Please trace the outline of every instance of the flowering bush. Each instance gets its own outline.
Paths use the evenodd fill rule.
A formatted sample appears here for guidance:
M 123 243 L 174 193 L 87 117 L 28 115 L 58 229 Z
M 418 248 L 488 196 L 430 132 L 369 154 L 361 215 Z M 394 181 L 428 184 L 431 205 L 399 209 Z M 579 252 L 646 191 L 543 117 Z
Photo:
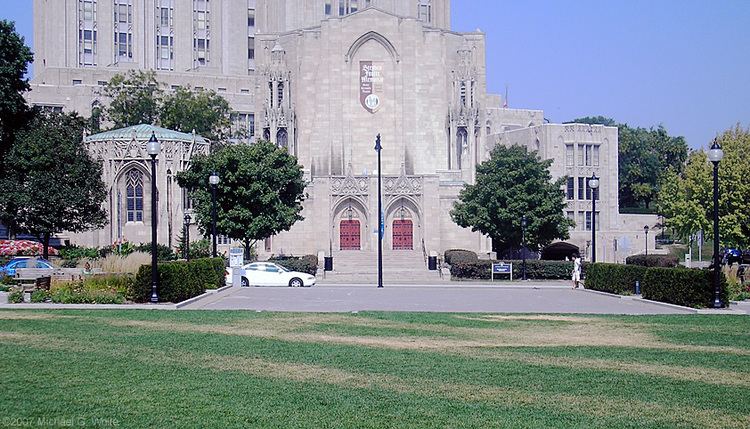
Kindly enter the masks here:
M 9 257 L 20 256 L 41 256 L 43 253 L 43 245 L 38 242 L 27 240 L 0 240 L 0 257 L 5 256 Z M 51 247 L 48 249 L 50 255 L 58 255 L 58 250 Z

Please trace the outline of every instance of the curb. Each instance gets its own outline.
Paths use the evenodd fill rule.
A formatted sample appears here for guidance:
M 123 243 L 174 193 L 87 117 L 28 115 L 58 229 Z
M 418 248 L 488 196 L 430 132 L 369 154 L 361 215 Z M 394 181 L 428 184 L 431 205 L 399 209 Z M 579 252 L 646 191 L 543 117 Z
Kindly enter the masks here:
M 63 304 L 41 303 L 20 303 L 16 304 L 0 304 L 0 310 L 24 309 L 47 310 L 64 310 L 68 309 L 77 310 L 110 310 L 114 309 L 119 310 L 176 310 L 175 304 Z
M 664 307 L 686 311 L 695 314 L 715 314 L 748 315 L 747 311 L 739 309 L 720 309 L 716 310 L 712 309 L 699 309 L 668 303 L 645 299 L 635 295 L 619 295 L 606 292 L 587 289 L 582 289 L 585 291 L 590 293 L 602 295 L 620 299 L 638 301 Z
M 181 302 L 174 304 L 175 309 L 179 309 L 183 307 L 198 301 L 226 290 L 233 286 L 229 285 L 228 286 L 224 286 L 218 289 L 211 289 L 207 290 L 202 294 L 198 296 L 190 298 Z

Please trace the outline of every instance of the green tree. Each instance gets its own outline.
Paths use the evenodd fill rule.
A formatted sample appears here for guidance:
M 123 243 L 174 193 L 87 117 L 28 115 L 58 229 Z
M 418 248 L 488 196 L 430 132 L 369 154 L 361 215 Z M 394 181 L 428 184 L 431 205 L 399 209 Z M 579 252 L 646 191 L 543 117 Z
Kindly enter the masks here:
M 106 187 L 101 178 L 102 166 L 90 156 L 81 138 L 86 120 L 75 114 L 54 113 L 50 114 L 38 112 L 27 128 L 18 132 L 17 140 L 7 156 L 7 174 L 0 182 L 0 211 L 4 220 L 10 219 L 18 230 L 38 237 L 44 245 L 44 258 L 48 256 L 50 237 L 59 231 L 80 232 L 90 229 L 102 227 L 106 224 L 106 213 L 102 206 L 107 194 Z
M 188 133 L 193 131 L 215 142 L 225 140 L 230 135 L 230 119 L 231 109 L 228 102 L 214 91 L 206 90 L 197 90 L 186 87 L 178 87 L 172 92 L 166 94 L 163 99 L 159 117 L 160 125 L 166 128 Z
M 524 147 L 515 145 L 510 147 L 498 146 L 493 149 L 488 160 L 477 166 L 476 184 L 465 186 L 451 212 L 452 219 L 460 226 L 469 227 L 491 237 L 493 241 L 493 250 L 500 252 L 521 247 L 521 218 L 525 215 L 527 219 L 526 238 L 526 246 L 532 250 L 538 250 L 550 244 L 554 239 L 567 239 L 574 222 L 563 215 L 566 206 L 565 197 L 561 189 L 567 178 L 553 180 L 549 171 L 552 160 L 541 160 L 536 152 L 530 152 Z
M 126 74 L 118 74 L 111 78 L 103 90 L 103 95 L 110 99 L 108 106 L 103 110 L 104 117 L 113 124 L 114 128 L 119 128 L 142 124 L 156 124 L 158 120 L 163 92 L 161 88 L 162 84 L 158 82 L 154 71 L 131 71 Z
M 670 169 L 677 173 L 681 173 L 688 154 L 687 145 L 683 137 L 677 137 L 669 136 L 667 130 L 661 125 L 655 128 L 633 128 L 625 124 L 619 124 L 614 119 L 601 116 L 576 119 L 568 123 L 582 123 L 594 125 L 618 126 L 619 176 L 619 207 L 630 207 L 642 203 L 648 208 L 659 192 L 659 188 L 663 175 Z
M 0 20 L 0 177 L 2 177 L 4 166 L 2 161 L 12 145 L 15 131 L 26 124 L 30 118 L 28 106 L 22 94 L 30 89 L 26 76 L 28 64 L 34 60 L 30 49 L 25 45 L 24 40 L 16 31 L 13 21 Z
M 683 173 L 679 175 L 672 173 L 664 176 L 657 202 L 658 210 L 665 218 L 666 225 L 673 228 L 681 237 L 686 238 L 702 229 L 708 237 L 712 237 L 713 229 L 713 166 L 708 160 L 706 153 L 701 150 L 691 153 Z M 747 158 L 750 151 L 750 132 L 737 125 L 716 138 L 726 154 L 719 165 L 719 188 L 720 241 L 723 246 L 750 247 L 750 163 Z
M 189 189 L 197 216 L 197 223 L 204 233 L 210 232 L 211 220 L 211 195 L 208 179 L 212 171 L 217 171 L 221 180 L 217 188 L 217 230 L 232 239 L 243 241 L 247 255 L 253 243 L 289 229 L 296 222 L 304 219 L 301 215 L 305 184 L 301 167 L 296 158 L 271 143 L 263 141 L 252 145 L 236 145 L 223 147 L 209 156 L 198 156 L 192 162 L 189 170 L 179 173 L 177 179 L 180 186 Z

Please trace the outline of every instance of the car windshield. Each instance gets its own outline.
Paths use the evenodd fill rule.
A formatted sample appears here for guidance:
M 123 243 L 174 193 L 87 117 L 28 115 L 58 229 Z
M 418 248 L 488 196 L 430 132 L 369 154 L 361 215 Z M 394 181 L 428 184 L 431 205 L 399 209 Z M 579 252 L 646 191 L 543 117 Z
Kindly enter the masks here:
M 286 268 L 280 265 L 274 264 L 277 268 L 284 272 L 289 272 L 291 271 Z

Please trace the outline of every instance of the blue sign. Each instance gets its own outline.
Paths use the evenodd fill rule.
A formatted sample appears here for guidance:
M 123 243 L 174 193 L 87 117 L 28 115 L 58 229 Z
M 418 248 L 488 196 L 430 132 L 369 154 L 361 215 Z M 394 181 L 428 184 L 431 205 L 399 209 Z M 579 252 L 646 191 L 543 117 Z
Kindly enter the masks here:
M 512 264 L 498 263 L 496 264 L 492 264 L 492 270 L 493 274 L 510 274 L 512 271 Z
M 379 229 L 380 239 L 383 239 L 384 235 L 384 216 L 382 211 L 381 210 L 380 217 L 380 227 Z

